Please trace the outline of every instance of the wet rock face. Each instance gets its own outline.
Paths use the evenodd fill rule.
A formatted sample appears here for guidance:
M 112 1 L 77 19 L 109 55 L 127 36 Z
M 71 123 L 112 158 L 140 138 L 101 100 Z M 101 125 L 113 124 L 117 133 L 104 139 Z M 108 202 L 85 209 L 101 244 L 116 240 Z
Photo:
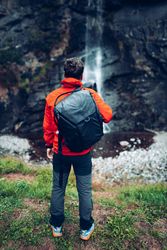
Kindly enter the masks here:
M 167 59 L 167 3 L 154 1 L 155 4 L 150 4 L 148 0 L 146 4 L 130 4 L 122 6 L 113 13 L 108 15 L 106 18 L 106 22 L 111 24 L 105 26 L 104 34 L 104 52 L 108 59 L 113 57 L 113 61 L 108 61 L 108 65 L 104 65 L 103 70 L 106 77 L 106 92 L 111 91 L 116 92 L 119 98 L 119 103 L 114 107 L 115 117 L 113 122 L 118 129 L 129 130 L 133 129 L 138 130 L 142 130 L 146 128 L 160 130 L 167 130 L 167 114 L 166 110 L 167 102 L 167 87 L 166 83 L 167 75 L 167 67 L 166 63 Z M 112 42 L 115 41 L 115 49 L 110 50 L 109 39 Z M 112 93 L 111 95 L 111 102 L 108 98 L 112 107 Z M 108 39 L 105 38 L 108 34 Z
M 1 113 L 0 120 L 0 133 L 15 132 L 22 136 L 33 138 L 38 138 L 42 136 L 42 127 L 45 99 L 48 93 L 54 89 L 60 82 L 63 76 L 63 70 L 62 66 L 64 57 L 68 53 L 77 53 L 83 50 L 85 46 L 84 42 L 85 16 L 79 13 L 83 4 L 81 0 L 79 6 L 76 0 L 74 5 L 72 0 L 67 2 L 62 0 L 56 1 L 46 0 L 42 1 L 31 1 L 25 0 L 21 1 L 3 0 L 0 5 L 0 35 L 1 39 L 0 48 L 0 109 Z M 74 7 L 75 11 L 72 10 Z
M 19 0 L 15 1 L 9 0 L 2 0 L 0 4 L 0 35 L 1 39 L 0 46 L 0 132 L 15 132 L 22 136 L 34 138 L 42 137 L 42 126 L 45 98 L 48 93 L 58 86 L 63 76 L 62 62 L 66 56 L 80 56 L 84 57 L 85 47 L 86 18 L 87 14 L 95 16 L 97 1 L 92 0 L 89 6 L 86 1 L 70 0 L 71 1 L 60 0 L 56 1 L 46 0 L 41 1 Z M 104 97 L 113 108 L 115 115 L 112 124 L 112 131 L 123 130 L 142 130 L 146 128 L 163 130 L 167 130 L 167 114 L 166 110 L 167 90 L 166 84 L 167 72 L 167 4 L 163 1 L 149 1 L 113 0 L 111 1 L 103 0 L 103 9 L 98 13 L 103 15 L 103 35 L 102 39 L 104 91 Z

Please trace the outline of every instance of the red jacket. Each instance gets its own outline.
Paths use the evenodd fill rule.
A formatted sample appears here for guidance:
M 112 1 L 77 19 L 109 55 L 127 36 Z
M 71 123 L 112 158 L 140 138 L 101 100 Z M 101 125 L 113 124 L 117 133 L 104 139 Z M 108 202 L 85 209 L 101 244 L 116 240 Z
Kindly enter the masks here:
M 69 91 L 73 91 L 76 87 L 82 86 L 82 82 L 80 80 L 73 78 L 66 78 L 61 81 L 62 86 L 61 87 L 51 92 L 46 98 L 46 102 L 44 118 L 43 125 L 44 134 L 44 138 L 46 145 L 47 146 L 53 148 L 53 150 L 56 154 L 58 151 L 58 129 L 54 116 L 54 104 L 57 97 L 61 94 Z M 108 123 L 112 118 L 112 110 L 102 99 L 97 93 L 97 92 L 89 88 L 85 88 L 90 91 L 95 101 L 101 115 L 105 123 Z M 68 155 L 72 156 L 81 155 L 87 154 L 92 148 L 87 149 L 81 152 L 72 152 L 67 146 L 62 143 L 62 154 L 64 155 Z M 59 102 L 60 101 L 67 95 L 64 95 L 59 98 Z

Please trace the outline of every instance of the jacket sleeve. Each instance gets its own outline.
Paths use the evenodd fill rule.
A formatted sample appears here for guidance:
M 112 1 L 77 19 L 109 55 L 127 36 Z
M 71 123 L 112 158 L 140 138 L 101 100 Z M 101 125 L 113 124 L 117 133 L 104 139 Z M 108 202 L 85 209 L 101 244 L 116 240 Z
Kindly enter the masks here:
M 47 100 L 46 101 L 44 116 L 43 125 L 44 138 L 46 145 L 46 147 L 52 147 L 53 145 L 54 135 L 57 130 L 57 127 L 54 121 L 54 117 L 52 113 L 53 111 L 52 112 L 52 107 L 48 105 Z
M 111 121 L 113 115 L 112 110 L 108 104 L 106 104 L 97 92 L 91 89 L 88 90 L 91 92 L 91 93 L 95 102 L 102 117 L 104 122 L 107 123 Z

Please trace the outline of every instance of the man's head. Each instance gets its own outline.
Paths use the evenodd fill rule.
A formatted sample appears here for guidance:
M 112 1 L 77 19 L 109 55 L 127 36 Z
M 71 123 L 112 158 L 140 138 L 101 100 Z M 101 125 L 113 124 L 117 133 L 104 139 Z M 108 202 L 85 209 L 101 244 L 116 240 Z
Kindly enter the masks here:
M 67 59 L 66 58 L 64 65 L 65 77 L 73 77 L 78 79 L 82 79 L 82 77 L 84 69 L 84 65 L 83 61 L 79 58 L 75 57 Z

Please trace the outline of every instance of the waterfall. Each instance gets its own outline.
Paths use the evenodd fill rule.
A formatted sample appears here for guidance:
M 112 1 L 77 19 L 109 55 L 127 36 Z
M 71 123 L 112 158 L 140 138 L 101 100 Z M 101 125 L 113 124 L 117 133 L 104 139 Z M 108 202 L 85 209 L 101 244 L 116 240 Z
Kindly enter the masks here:
M 102 17 L 103 11 L 103 0 L 88 0 L 88 12 L 86 20 L 86 42 L 85 55 L 85 68 L 84 72 L 83 79 L 85 82 L 89 82 L 96 83 L 97 91 L 99 95 L 103 97 L 103 91 L 102 84 L 104 79 L 103 78 L 102 69 L 103 49 L 102 45 L 103 29 L 103 15 Z M 104 133 L 106 133 L 110 132 L 110 129 L 108 125 L 104 123 Z
M 84 80 L 89 82 L 91 81 L 96 82 L 97 88 L 98 93 L 102 96 L 102 72 L 101 68 L 102 60 L 102 49 L 101 45 L 102 39 L 103 29 L 102 10 L 103 4 L 103 0 L 95 0 L 97 1 L 92 0 L 88 0 L 88 12 L 86 20 L 86 49 L 85 47 L 86 52 L 85 61 Z M 90 10 L 93 10 L 94 15 L 90 13 L 89 14 Z

